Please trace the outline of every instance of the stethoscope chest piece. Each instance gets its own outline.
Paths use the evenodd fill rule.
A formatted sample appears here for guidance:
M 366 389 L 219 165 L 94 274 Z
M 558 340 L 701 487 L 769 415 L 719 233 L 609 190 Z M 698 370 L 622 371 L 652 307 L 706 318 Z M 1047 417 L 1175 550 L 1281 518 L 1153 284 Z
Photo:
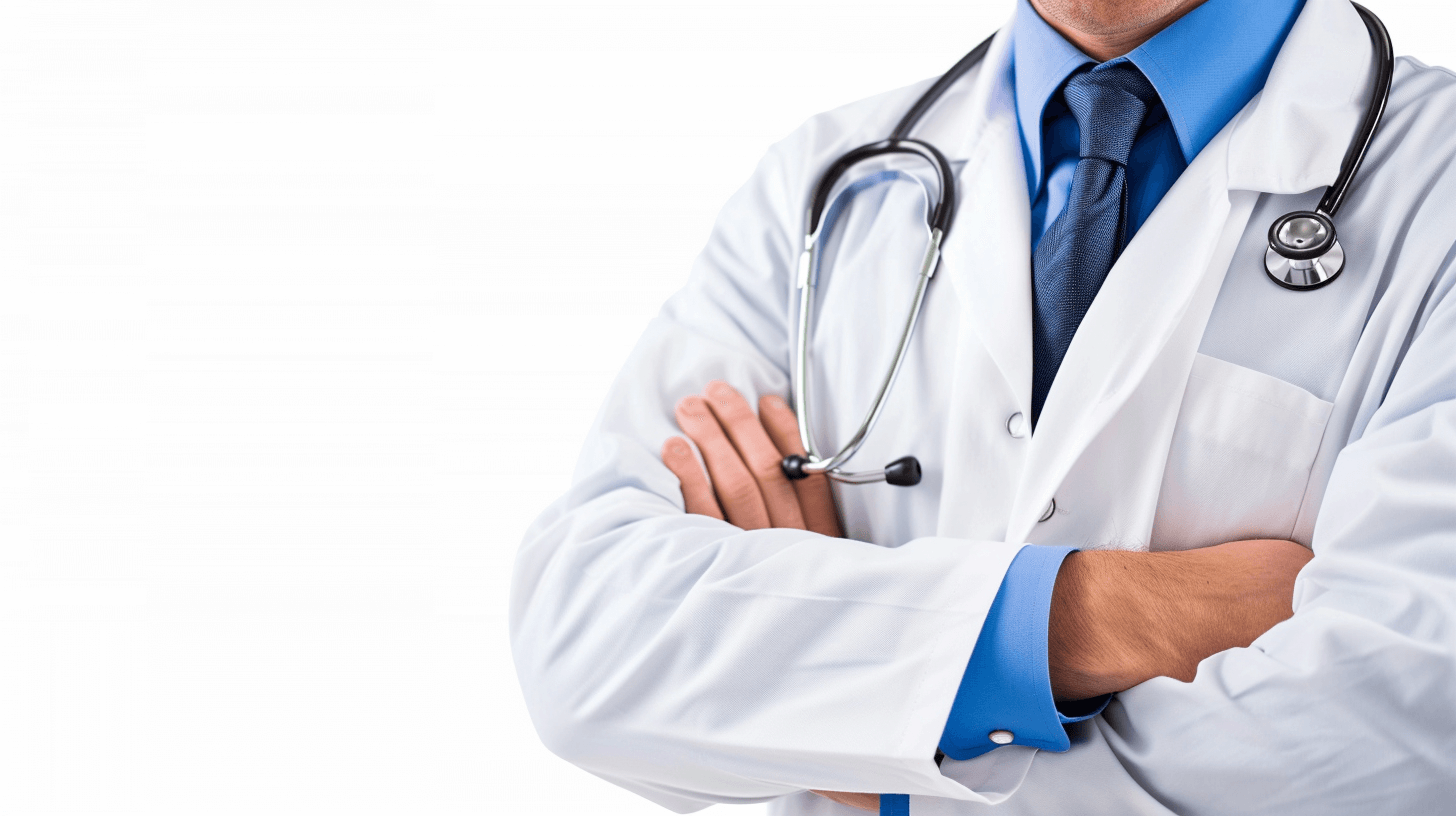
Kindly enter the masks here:
M 1342 272 L 1345 262 L 1345 254 L 1338 240 L 1332 220 L 1323 213 L 1315 211 L 1298 211 L 1289 213 L 1276 220 L 1270 227 L 1265 258 L 1266 272 L 1275 283 L 1289 290 L 1304 291 L 1316 289 L 1332 282 Z

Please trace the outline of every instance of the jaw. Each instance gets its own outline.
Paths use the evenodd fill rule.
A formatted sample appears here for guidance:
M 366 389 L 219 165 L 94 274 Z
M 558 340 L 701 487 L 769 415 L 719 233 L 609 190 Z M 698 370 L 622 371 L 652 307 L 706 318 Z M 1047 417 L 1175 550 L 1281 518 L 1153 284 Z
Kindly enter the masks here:
M 1037 12 L 1056 30 L 1091 56 L 1104 61 L 1126 53 L 1147 40 L 1205 0 L 1029 0 Z

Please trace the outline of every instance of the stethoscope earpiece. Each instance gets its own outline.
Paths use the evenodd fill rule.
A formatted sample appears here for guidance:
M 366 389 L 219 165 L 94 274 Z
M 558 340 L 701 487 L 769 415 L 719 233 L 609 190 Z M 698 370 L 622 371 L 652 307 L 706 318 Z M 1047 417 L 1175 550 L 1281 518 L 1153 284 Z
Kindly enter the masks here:
M 922 470 L 917 458 L 910 456 L 905 456 L 887 465 L 885 469 L 885 480 L 890 484 L 896 486 L 914 486 L 920 483 L 922 476 Z
M 884 481 L 893 486 L 914 486 L 919 484 L 922 478 L 922 471 L 919 461 L 913 456 L 905 456 L 890 463 L 882 470 L 851 473 L 826 470 L 820 464 L 812 471 L 824 473 L 837 481 L 853 484 L 860 484 Z M 794 454 L 782 458 L 780 465 L 782 471 L 789 480 L 795 481 L 807 478 L 812 472 L 805 467 L 816 464 L 805 456 Z
M 1321 287 L 1333 281 L 1343 271 L 1345 254 L 1339 242 L 1333 221 L 1326 214 L 1316 211 L 1295 211 L 1280 217 L 1270 226 L 1265 261 L 1266 272 L 1275 283 L 1285 288 L 1297 291 L 1307 291 Z

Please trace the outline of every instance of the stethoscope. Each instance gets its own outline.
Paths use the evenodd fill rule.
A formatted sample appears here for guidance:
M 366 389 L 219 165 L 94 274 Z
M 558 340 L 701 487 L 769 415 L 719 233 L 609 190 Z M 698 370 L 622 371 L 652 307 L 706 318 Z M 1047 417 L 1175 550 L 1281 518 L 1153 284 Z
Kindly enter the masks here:
M 887 395 L 901 368 L 931 280 L 940 262 L 940 247 L 957 211 L 955 178 L 950 163 L 935 146 L 907 135 L 945 91 L 983 58 L 992 40 L 988 38 L 957 62 L 914 103 L 885 140 L 861 146 L 842 155 L 827 168 L 816 183 L 806 218 L 806 232 L 796 282 L 799 293 L 797 345 L 792 379 L 800 439 L 808 456 L 790 455 L 781 460 L 782 471 L 793 481 L 819 472 L 843 483 L 859 484 L 883 481 L 899 486 L 913 486 L 921 481 L 921 466 L 914 456 L 904 456 L 875 471 L 845 471 L 842 466 L 856 454 L 883 411 Z M 912 154 L 928 163 L 936 176 L 938 195 L 926 189 L 932 203 L 926 210 L 930 241 L 921 262 L 911 309 L 901 331 L 894 358 L 857 430 L 836 453 L 821 455 L 812 434 L 812 396 L 809 373 L 814 298 L 823 243 L 837 215 L 837 206 L 825 213 L 833 187 L 850 168 L 865 160 L 893 154 Z M 1375 14 L 1352 2 L 1367 27 L 1375 52 L 1375 87 L 1360 124 L 1344 156 L 1338 176 L 1313 211 L 1294 211 L 1277 218 L 1270 226 L 1264 264 L 1267 275 L 1275 283 L 1289 290 L 1308 291 L 1330 284 L 1343 270 L 1346 255 L 1338 240 L 1334 221 L 1377 129 L 1387 101 L 1393 74 L 1393 50 L 1387 30 Z M 872 182 L 906 173 L 887 171 L 863 181 Z

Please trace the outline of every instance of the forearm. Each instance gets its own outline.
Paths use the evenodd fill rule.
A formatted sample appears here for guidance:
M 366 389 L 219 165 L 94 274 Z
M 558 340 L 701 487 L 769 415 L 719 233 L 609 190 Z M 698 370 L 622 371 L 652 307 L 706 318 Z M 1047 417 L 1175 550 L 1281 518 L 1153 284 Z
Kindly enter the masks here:
M 616 494 L 553 519 L 533 531 L 519 562 L 513 598 L 513 647 L 527 704 L 547 746 L 578 765 L 602 774 L 681 789 L 704 803 L 770 797 L 807 788 L 835 790 L 906 790 L 970 799 L 975 795 L 940 775 L 931 761 L 949 703 L 995 590 L 1017 547 L 926 538 L 892 549 L 795 530 L 740 531 L 722 522 L 674 513 L 620 526 L 628 496 Z
M 1345 814 L 1445 812 L 1456 796 L 1456 570 L 1456 367 L 1446 338 L 1456 337 L 1456 307 L 1449 302 L 1438 308 L 1405 358 L 1410 377 L 1397 376 L 1363 434 L 1344 448 L 1325 491 L 1314 538 L 1317 557 L 1302 571 L 1294 589 L 1294 613 L 1247 648 L 1223 651 L 1201 662 L 1191 683 L 1158 677 L 1122 693 L 1067 754 L 1039 754 L 1018 794 L 997 809 L 997 816 L 1067 812 L 1083 814 Z M 911 803 L 918 816 L 979 811 L 926 798 Z M 975 775 L 980 758 L 943 768 L 950 775 Z
M 1100 551 L 1074 553 L 1064 561 L 1054 590 L 1048 633 L 1049 666 L 1053 691 L 1059 699 L 1080 699 L 1120 691 L 1160 675 L 1190 681 L 1200 660 L 1225 650 L 1246 645 L 1291 614 L 1294 578 L 1310 557 L 1307 550 L 1289 541 L 1257 540 L 1230 543 L 1197 551 L 1160 553 Z
M 1160 677 L 1118 695 L 1101 717 L 1080 729 L 1070 753 L 1039 753 L 1017 794 L 994 810 L 996 816 L 1071 813 L 1087 816 L 1257 814 L 1350 814 L 1443 812 L 1456 793 L 1456 773 L 1449 759 L 1456 750 L 1456 695 L 1450 679 L 1455 656 L 1449 636 L 1431 637 L 1450 625 L 1451 601 L 1420 591 L 1381 598 L 1346 596 L 1349 606 L 1332 598 L 1308 606 L 1258 640 L 1254 648 L 1227 650 L 1204 661 L 1190 684 Z M 1310 585 L 1333 583 L 1341 593 L 1370 577 L 1366 565 L 1347 565 L 1367 574 L 1357 579 L 1334 564 L 1316 562 L 1304 580 Z M 916 798 L 911 811 L 919 816 L 980 814 L 976 807 Z M 978 760 L 942 766 L 948 775 L 974 774 Z M 1367 617 L 1378 606 L 1386 625 Z M 1390 628 L 1403 617 L 1413 628 Z
M 696 338 L 672 320 L 658 320 L 628 364 L 589 438 L 572 489 L 530 530 L 518 556 L 512 595 L 512 645 L 527 706 L 547 746 L 573 763 L 675 808 L 770 798 L 801 790 L 906 790 L 974 800 L 977 794 L 940 775 L 932 759 L 948 707 L 999 583 L 1019 546 L 925 537 L 891 548 L 793 529 L 744 530 L 705 516 L 683 513 L 676 479 L 656 454 L 673 429 L 672 408 L 678 397 L 677 370 L 662 361 L 709 357 Z M 690 366 L 772 390 L 778 372 L 749 355 Z

